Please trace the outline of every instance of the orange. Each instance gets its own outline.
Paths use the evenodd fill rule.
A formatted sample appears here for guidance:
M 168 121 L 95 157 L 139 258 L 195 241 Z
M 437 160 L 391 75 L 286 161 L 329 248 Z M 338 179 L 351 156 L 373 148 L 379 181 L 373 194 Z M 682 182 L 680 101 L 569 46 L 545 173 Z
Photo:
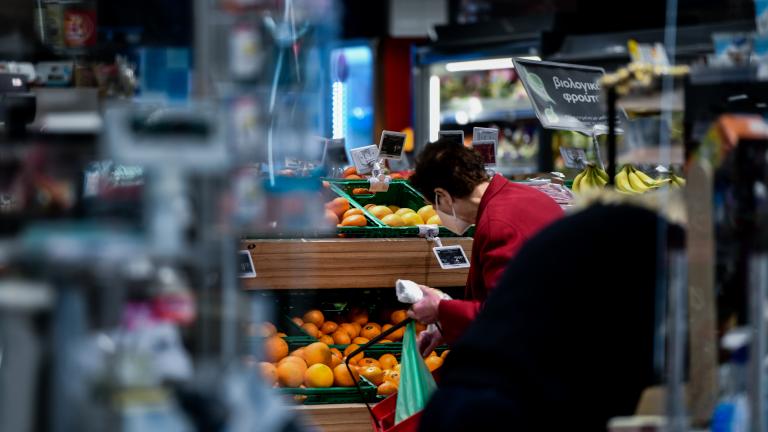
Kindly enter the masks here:
M 349 201 L 345 198 L 341 197 L 338 197 L 327 203 L 326 202 L 325 208 L 330 210 L 334 212 L 340 218 L 346 211 L 350 209 Z
M 370 211 L 371 208 L 376 207 L 376 204 L 368 204 L 364 206 L 365 209 Z
M 400 210 L 400 207 L 395 205 L 388 205 L 390 206 L 386 206 L 394 213 L 395 213 Z
M 283 338 L 287 336 L 287 334 L 282 332 L 281 332 L 279 332 L 275 335 L 280 337 Z
M 353 337 L 354 337 L 360 336 L 360 334 L 362 327 L 360 324 L 356 323 L 350 323 L 350 325 L 354 328 L 354 332 L 355 332 L 354 336 L 350 335 Z
M 426 223 L 432 225 L 442 225 L 442 222 L 439 216 L 438 215 L 434 215 L 428 219 Z
M 346 168 L 345 168 L 341 176 L 356 175 L 358 174 L 356 168 L 357 167 L 351 166 Z
M 323 324 L 325 320 L 323 313 L 320 310 L 314 309 L 305 313 L 302 319 L 306 323 L 311 323 L 320 328 Z
M 378 205 L 376 206 L 369 208 L 369 212 L 379 219 L 381 219 L 385 216 L 393 214 L 393 213 L 389 208 L 385 206 Z
M 450 351 L 451 350 L 445 350 L 440 356 L 444 361 L 445 359 Z
M 277 367 L 277 375 L 279 384 L 284 387 L 295 388 L 299 387 L 304 381 L 304 377 L 306 366 L 302 367 L 293 362 L 282 362 Z
M 332 321 L 325 321 L 322 325 L 320 329 L 323 334 L 328 335 L 333 334 L 338 328 L 338 324 Z
M 332 355 L 339 356 L 337 357 L 342 358 L 343 356 L 343 354 L 339 349 L 335 348 L 330 348 Z
M 367 226 L 367 221 L 364 215 L 354 214 L 347 217 L 342 220 L 341 225 L 344 226 Z
M 264 337 L 269 337 L 277 334 L 277 329 L 272 323 L 266 322 L 262 324 L 261 329 L 261 336 Z
M 369 323 L 364 327 L 362 329 L 360 334 L 362 338 L 372 339 L 378 336 L 381 332 L 380 328 L 378 328 L 374 325 Z
M 305 371 L 304 380 L 305 385 L 309 388 L 327 388 L 332 386 L 334 381 L 334 374 L 331 368 L 324 364 L 316 364 L 311 366 Z
M 406 310 L 397 310 L 392 313 L 390 318 L 391 318 L 392 325 L 393 324 L 397 324 L 406 319 L 407 318 L 407 314 Z
M 307 363 L 310 367 L 317 364 L 321 364 L 330 365 L 331 361 L 331 353 L 329 347 L 325 343 L 317 342 L 309 345 L 304 348 L 304 354 L 303 356 Z
M 415 226 L 424 224 L 424 222 L 420 216 L 418 214 L 414 213 L 409 213 L 402 216 L 401 217 L 403 222 L 405 226 Z
M 297 357 L 303 360 L 304 360 L 304 348 L 302 347 L 303 348 L 299 348 L 290 353 L 289 356 L 292 356 Z
M 390 373 L 385 375 L 384 379 L 386 383 L 387 381 L 392 382 L 399 386 L 400 380 L 400 375 L 399 371 L 395 371 L 393 370 L 388 372 Z
M 408 208 L 401 208 L 394 213 L 402 217 L 406 215 L 407 214 L 413 214 L 417 213 L 412 209 Z
M 345 219 L 350 216 L 355 215 L 363 215 L 363 213 L 362 209 L 356 208 L 350 208 L 350 209 L 346 211 L 343 215 L 341 219 Z
M 382 368 L 379 362 L 373 358 L 366 357 L 358 361 L 358 366 L 361 367 L 375 366 L 380 368 L 381 369 Z
M 415 327 L 417 334 L 421 332 L 426 330 L 427 326 L 427 325 L 417 321 Z
M 266 362 L 260 362 L 259 364 L 261 369 L 261 373 L 263 378 L 268 386 L 272 387 L 276 383 L 278 378 L 276 365 Z
M 331 345 L 335 343 L 333 337 L 328 335 L 323 335 L 318 338 L 319 342 L 321 342 L 327 345 Z
M 327 222 L 335 226 L 339 223 L 339 216 L 333 211 L 329 209 L 325 209 L 324 217 Z
M 383 379 L 383 371 L 379 367 L 373 366 L 369 366 L 367 367 L 363 367 L 359 369 L 360 375 L 366 378 L 372 383 L 377 386 L 381 384 L 384 380 Z
M 400 364 L 398 364 L 394 366 L 392 370 L 394 371 L 392 372 L 398 372 L 398 373 L 400 372 L 400 368 L 401 368 Z
M 391 343 L 394 341 L 387 339 L 383 339 L 379 342 L 382 343 Z
M 341 331 L 348 334 L 347 335 L 351 338 L 356 337 L 355 332 L 355 327 L 348 323 L 342 323 L 339 327 L 339 331 Z
M 402 339 L 404 335 L 405 329 L 405 327 L 401 327 L 401 328 L 389 334 L 388 337 L 389 338 L 394 341 L 398 341 Z M 382 328 L 382 332 L 384 332 L 394 326 L 391 324 L 385 324 Z
M 345 179 L 354 180 L 358 180 L 362 179 L 362 177 L 358 175 L 354 174 L 350 175 L 348 175 L 344 177 Z
M 417 213 L 421 218 L 423 220 L 428 220 L 433 216 L 437 214 L 432 205 L 426 205 L 418 210 Z
M 384 396 L 388 396 L 398 392 L 398 387 L 392 382 L 383 382 L 383 383 L 379 385 L 377 391 L 377 395 Z
M 266 360 L 272 362 L 276 362 L 284 358 L 288 355 L 288 344 L 281 337 L 275 336 L 267 338 L 264 342 L 264 349 Z
M 359 346 L 355 344 L 350 344 L 344 351 L 344 356 L 347 357 L 353 352 L 359 348 Z M 364 358 L 364 354 L 362 352 L 358 354 L 355 357 L 351 358 L 349 363 L 352 365 L 357 365 L 357 364 L 360 360 Z
M 362 337 L 357 337 L 352 340 L 352 343 L 360 345 L 363 345 L 369 342 L 370 340 L 366 338 Z
M 443 363 L 443 359 L 439 357 L 435 356 L 431 356 L 426 359 L 425 358 L 425 362 L 430 371 L 431 372 L 432 372 L 440 367 Z
M 405 222 L 404 221 L 400 216 L 393 214 L 388 214 L 390 215 L 386 215 L 382 218 L 380 218 L 383 223 L 391 227 L 400 227 L 405 226 Z
M 351 339 L 348 333 L 342 329 L 341 329 L 332 334 L 332 338 L 334 342 L 334 344 L 341 345 L 345 345 L 350 343 Z
M 314 324 L 309 322 L 307 322 L 300 327 L 309 335 L 316 338 L 319 336 L 319 331 L 318 327 Z
M 287 357 L 286 357 L 277 364 L 277 366 L 279 366 L 284 363 L 292 363 L 301 368 L 302 370 L 302 374 L 304 373 L 303 372 L 307 367 L 305 360 L 301 357 L 295 356 L 296 355 L 291 355 Z
M 332 352 L 331 357 L 331 361 L 330 365 L 333 369 L 334 368 L 338 365 L 343 363 L 342 357 L 340 354 L 338 355 Z
M 349 316 L 349 323 L 356 323 L 362 326 L 368 323 L 369 317 L 368 313 L 364 308 L 355 307 L 350 311 Z
M 396 358 L 393 354 L 384 354 L 379 358 L 379 362 L 381 366 L 382 369 L 392 369 L 396 364 L 397 366 L 398 362 Z
M 345 364 L 340 364 L 333 368 L 334 381 L 334 385 L 338 387 L 353 387 L 359 378 L 359 374 L 356 367 L 350 366 L 349 371 Z
M 297 317 L 290 318 L 296 325 L 300 327 L 301 326 L 305 323 L 304 322 L 301 318 Z
M 360 195 L 367 194 L 371 194 L 370 190 L 369 190 L 365 188 L 353 188 L 352 193 L 354 195 Z
M 380 325 L 377 323 L 373 322 L 369 322 L 368 325 L 372 326 L 381 331 L 382 329 L 381 325 Z

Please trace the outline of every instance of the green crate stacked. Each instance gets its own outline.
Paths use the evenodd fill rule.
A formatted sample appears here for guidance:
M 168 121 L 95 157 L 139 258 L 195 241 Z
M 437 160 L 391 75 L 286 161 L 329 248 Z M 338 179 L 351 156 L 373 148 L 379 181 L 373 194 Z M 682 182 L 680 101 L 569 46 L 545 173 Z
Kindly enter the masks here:
M 353 194 L 353 189 L 368 189 L 369 183 L 364 180 L 338 180 L 330 179 L 331 189 L 340 196 L 349 200 L 352 207 L 361 209 L 369 222 L 369 226 L 363 227 L 339 227 L 339 232 L 347 236 L 374 238 L 399 237 L 415 237 L 419 235 L 419 228 L 414 226 L 406 227 L 389 227 L 382 222 L 367 210 L 364 206 L 369 204 L 386 205 L 393 205 L 403 208 L 409 208 L 416 211 L 427 205 L 426 199 L 405 180 L 396 180 L 391 182 L 387 191 L 367 194 Z M 454 233 L 444 227 L 439 227 L 439 233 L 440 237 L 457 237 Z M 474 225 L 466 235 L 471 236 L 474 232 Z

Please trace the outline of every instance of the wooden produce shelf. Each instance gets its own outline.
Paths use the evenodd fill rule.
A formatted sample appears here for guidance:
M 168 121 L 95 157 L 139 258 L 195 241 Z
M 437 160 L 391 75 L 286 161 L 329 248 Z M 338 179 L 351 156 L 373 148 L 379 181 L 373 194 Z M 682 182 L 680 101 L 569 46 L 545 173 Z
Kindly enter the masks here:
M 370 414 L 364 404 L 358 404 L 313 405 L 304 405 L 296 406 L 294 409 L 303 416 L 303 422 L 313 427 L 322 432 L 372 432 L 373 430 Z
M 241 250 L 250 250 L 257 277 L 242 280 L 243 289 L 325 289 L 348 288 L 375 288 L 394 287 L 396 279 L 408 279 L 431 287 L 453 287 L 465 285 L 468 269 L 442 270 L 439 265 L 432 250 L 434 243 L 421 238 L 384 238 L 380 239 L 335 239 L 241 240 Z M 471 258 L 472 238 L 446 238 L 441 240 L 444 246 L 459 244 L 464 248 L 467 256 Z

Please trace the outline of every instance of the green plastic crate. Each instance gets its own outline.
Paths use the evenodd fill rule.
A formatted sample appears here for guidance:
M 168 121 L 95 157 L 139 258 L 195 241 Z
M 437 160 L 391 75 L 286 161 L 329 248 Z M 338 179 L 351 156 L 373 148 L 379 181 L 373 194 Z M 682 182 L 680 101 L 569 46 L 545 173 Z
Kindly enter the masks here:
M 362 376 L 359 383 L 360 391 L 355 387 L 306 388 L 280 388 L 279 392 L 283 394 L 296 396 L 299 395 L 308 397 L 302 403 L 306 405 L 336 404 L 347 403 L 376 402 L 377 387 L 363 377 Z
M 348 180 L 328 179 L 332 190 L 339 195 L 349 200 L 351 206 L 361 209 L 369 223 L 367 227 L 339 227 L 339 232 L 347 236 L 375 238 L 398 237 L 416 237 L 419 233 L 418 227 L 390 227 L 386 225 L 363 207 L 368 204 L 395 205 L 401 208 L 410 208 L 416 211 L 427 204 L 425 198 L 405 180 L 395 180 L 390 183 L 389 189 L 385 192 L 353 195 L 352 191 L 356 188 L 369 188 L 369 183 L 364 180 Z M 439 237 L 458 237 L 454 233 L 444 227 L 439 227 Z M 472 226 L 466 236 L 474 235 L 474 226 Z

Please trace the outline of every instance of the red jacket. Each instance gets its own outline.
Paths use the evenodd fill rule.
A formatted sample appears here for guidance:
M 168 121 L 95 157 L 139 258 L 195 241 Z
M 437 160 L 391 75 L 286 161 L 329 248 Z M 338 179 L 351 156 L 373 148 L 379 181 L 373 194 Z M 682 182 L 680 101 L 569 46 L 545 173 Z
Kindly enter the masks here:
M 444 339 L 449 343 L 453 343 L 476 317 L 489 292 L 502 275 L 512 257 L 516 254 L 523 244 L 541 229 L 563 215 L 562 209 L 555 201 L 545 194 L 532 188 L 511 182 L 497 174 L 492 179 L 481 200 L 478 211 L 470 266 L 464 300 L 444 300 L 439 303 L 438 315 Z

